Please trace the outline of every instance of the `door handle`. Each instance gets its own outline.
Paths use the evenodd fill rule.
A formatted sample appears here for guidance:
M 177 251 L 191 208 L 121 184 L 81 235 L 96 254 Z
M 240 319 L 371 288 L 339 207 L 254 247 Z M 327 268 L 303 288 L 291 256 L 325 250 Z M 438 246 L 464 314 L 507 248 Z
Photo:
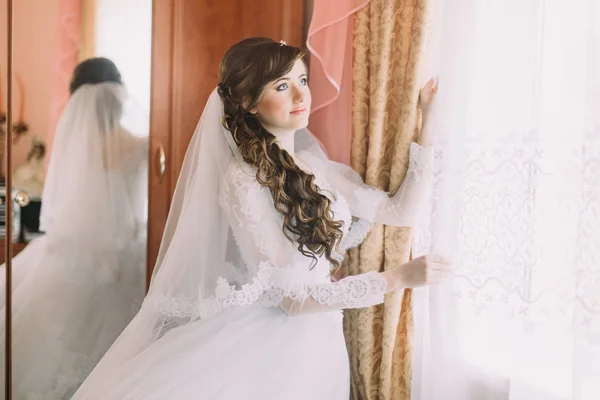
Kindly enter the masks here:
M 160 144 L 157 153 L 158 166 L 159 178 L 159 183 L 162 184 L 165 175 L 166 169 L 166 154 L 163 146 L 161 145 Z

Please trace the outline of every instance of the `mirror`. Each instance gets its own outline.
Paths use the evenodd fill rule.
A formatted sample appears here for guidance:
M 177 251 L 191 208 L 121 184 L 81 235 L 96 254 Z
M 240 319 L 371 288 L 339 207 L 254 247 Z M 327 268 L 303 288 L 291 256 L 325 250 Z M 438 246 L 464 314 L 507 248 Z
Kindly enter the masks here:
M 12 178 L 13 193 L 12 324 L 12 399 L 69 399 L 140 308 L 145 293 L 148 154 L 149 131 L 152 0 L 18 0 L 13 5 L 13 75 L 2 79 L 12 79 L 12 160 L 8 173 Z M 6 10 L 6 0 L 0 0 L 0 8 Z
M 4 156 L 5 150 L 5 138 L 7 122 L 7 111 L 8 103 L 7 98 L 8 84 L 8 45 L 9 41 L 8 32 L 9 23 L 8 18 L 8 4 L 5 0 L 0 1 L 0 110 L 0 177 L 5 176 L 6 169 Z M 6 338 L 5 334 L 6 330 L 7 315 L 6 300 L 6 268 L 0 268 L 0 353 L 3 355 L 0 360 L 0 384 L 3 390 L 0 391 L 0 397 L 6 398 L 4 390 L 6 387 L 5 373 L 6 371 L 5 364 L 8 360 L 6 350 Z M 7 242 L 5 229 L 6 225 L 6 217 L 5 202 L 0 205 L 0 264 L 4 264 L 6 257 L 5 251 Z M 3 185 L 0 181 L 0 194 Z

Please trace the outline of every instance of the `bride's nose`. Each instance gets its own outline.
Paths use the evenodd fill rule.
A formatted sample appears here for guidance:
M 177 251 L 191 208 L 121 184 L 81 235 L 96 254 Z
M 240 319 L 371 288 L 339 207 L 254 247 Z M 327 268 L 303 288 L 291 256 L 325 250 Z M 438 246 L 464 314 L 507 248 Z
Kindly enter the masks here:
M 293 98 L 294 104 L 301 103 L 304 101 L 305 95 L 301 89 L 297 87 L 294 87 Z

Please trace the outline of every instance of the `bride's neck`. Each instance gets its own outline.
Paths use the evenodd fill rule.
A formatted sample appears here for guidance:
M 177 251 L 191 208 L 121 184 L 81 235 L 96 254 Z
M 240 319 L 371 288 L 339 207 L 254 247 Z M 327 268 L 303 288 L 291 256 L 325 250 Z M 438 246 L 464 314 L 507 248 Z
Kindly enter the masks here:
M 287 151 L 293 158 L 295 155 L 295 148 L 294 141 L 295 131 L 281 131 L 279 132 L 272 133 L 276 138 L 276 142 L 280 149 Z

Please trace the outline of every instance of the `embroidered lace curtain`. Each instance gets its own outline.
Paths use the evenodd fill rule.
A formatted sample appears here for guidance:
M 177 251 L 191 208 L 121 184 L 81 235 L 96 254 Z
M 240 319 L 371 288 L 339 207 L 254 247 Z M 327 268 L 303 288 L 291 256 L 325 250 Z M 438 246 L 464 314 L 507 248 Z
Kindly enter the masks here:
M 434 250 L 454 257 L 457 278 L 447 285 L 415 292 L 415 331 L 413 399 L 591 400 L 600 398 L 600 5 L 596 0 L 561 2 L 552 0 L 452 1 L 440 1 L 432 18 L 431 73 L 439 74 L 441 84 L 436 113 L 439 135 L 430 210 L 424 213 L 414 248 L 414 256 Z

